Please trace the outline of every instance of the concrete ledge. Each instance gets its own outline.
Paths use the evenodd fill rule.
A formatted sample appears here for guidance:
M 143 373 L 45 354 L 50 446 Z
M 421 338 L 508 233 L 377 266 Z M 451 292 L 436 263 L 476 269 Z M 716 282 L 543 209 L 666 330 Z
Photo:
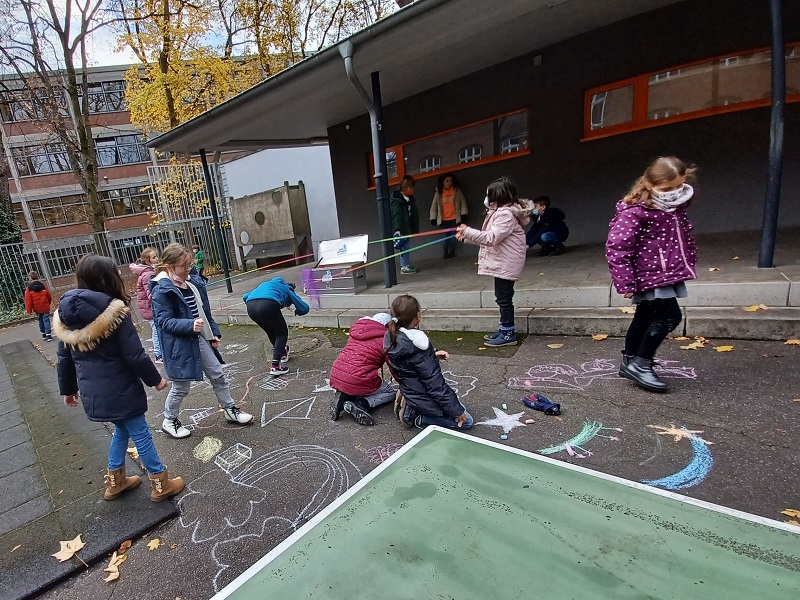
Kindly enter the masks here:
M 499 309 L 482 308 L 482 309 L 459 310 L 439 309 L 429 309 L 423 311 L 422 329 L 437 331 L 496 331 L 499 326 Z M 532 311 L 528 308 L 517 308 L 514 313 L 517 330 L 526 334 L 528 314 Z
M 683 306 L 704 307 L 746 306 L 756 304 L 764 304 L 768 306 L 783 307 L 787 306 L 790 284 L 786 279 L 781 280 L 756 282 L 714 283 L 687 282 L 688 298 L 679 300 Z
M 373 294 L 363 293 L 356 295 L 341 295 L 321 296 L 319 300 L 321 309 L 339 309 L 344 310 L 362 308 L 368 309 L 375 308 L 375 312 L 388 307 L 390 302 L 388 294 L 384 293 L 379 293 Z
M 781 308 L 773 308 L 750 313 L 739 307 L 729 308 L 687 308 L 686 313 L 686 334 L 690 336 L 702 336 L 712 338 L 775 340 L 797 339 L 800 335 L 800 308 L 787 307 Z
M 532 335 L 572 335 L 579 336 L 603 333 L 615 337 L 623 337 L 626 332 L 631 321 L 632 315 L 623 313 L 617 309 L 603 308 L 561 308 L 557 309 L 533 309 L 528 316 L 528 333 Z
M 552 307 L 567 308 L 609 306 L 609 285 L 597 286 L 552 288 L 530 289 L 516 289 L 514 299 L 515 305 L 538 308 Z M 481 306 L 486 309 L 495 305 L 495 298 L 493 289 L 481 292 Z

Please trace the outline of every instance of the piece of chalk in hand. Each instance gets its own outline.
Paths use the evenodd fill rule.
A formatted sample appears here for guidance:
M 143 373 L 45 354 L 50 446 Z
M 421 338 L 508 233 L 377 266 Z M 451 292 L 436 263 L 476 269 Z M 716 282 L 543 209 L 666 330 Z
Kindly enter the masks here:
M 506 440 L 508 439 L 508 435 L 506 434 L 501 434 L 500 437 L 501 440 Z

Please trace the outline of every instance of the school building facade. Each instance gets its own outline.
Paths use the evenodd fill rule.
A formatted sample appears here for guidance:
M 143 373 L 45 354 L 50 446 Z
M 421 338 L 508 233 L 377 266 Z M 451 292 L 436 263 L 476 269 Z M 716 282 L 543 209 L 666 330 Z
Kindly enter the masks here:
M 419 0 L 350 39 L 355 74 L 369 90 L 370 74 L 378 70 L 383 97 L 382 131 L 385 138 L 390 186 L 406 173 L 415 177 L 422 229 L 431 229 L 427 216 L 438 175 L 453 170 L 468 200 L 471 225 L 481 226 L 485 185 L 500 175 L 511 176 L 524 198 L 547 194 L 566 214 L 571 233 L 569 244 L 603 242 L 615 204 L 654 157 L 673 154 L 699 166 L 692 217 L 697 233 L 760 230 L 767 180 L 770 136 L 771 34 L 769 2 L 745 0 L 549 0 L 507 0 L 489 11 L 474 0 Z M 156 148 L 169 150 L 226 149 L 329 142 L 335 193 L 335 211 L 341 234 L 380 233 L 373 178 L 371 121 L 342 64 L 343 47 L 332 47 L 151 142 Z M 779 227 L 800 226 L 800 2 L 782 2 L 786 68 L 786 106 Z M 419 250 L 422 256 L 438 256 L 440 248 Z

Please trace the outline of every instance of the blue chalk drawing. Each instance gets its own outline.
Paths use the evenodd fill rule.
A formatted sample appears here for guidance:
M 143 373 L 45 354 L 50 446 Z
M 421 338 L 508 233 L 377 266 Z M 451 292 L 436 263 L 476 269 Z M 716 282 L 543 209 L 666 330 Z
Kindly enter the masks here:
M 565 451 L 572 457 L 583 458 L 589 457 L 594 454 L 583 446 L 596 437 L 603 437 L 613 441 L 620 441 L 618 436 L 609 436 L 600 432 L 605 431 L 623 432 L 622 428 L 616 427 L 612 428 L 604 427 L 601 421 L 586 421 L 583 425 L 582 430 L 574 437 L 563 443 L 549 447 L 540 449 L 539 453 L 547 455 Z M 574 452 L 576 448 L 579 452 Z
M 694 452 L 694 456 L 692 460 L 685 468 L 678 472 L 663 478 L 655 480 L 643 480 L 642 483 L 656 487 L 661 487 L 670 490 L 677 490 L 692 487 L 702 482 L 706 477 L 710 471 L 713 464 L 713 459 L 707 443 L 701 439 L 693 437 L 689 437 Z M 683 427 L 680 429 L 687 429 Z

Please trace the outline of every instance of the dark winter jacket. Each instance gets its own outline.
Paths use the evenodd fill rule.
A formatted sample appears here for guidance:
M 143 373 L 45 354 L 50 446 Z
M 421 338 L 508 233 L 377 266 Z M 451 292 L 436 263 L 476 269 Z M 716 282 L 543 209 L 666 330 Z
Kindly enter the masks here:
M 174 381 L 201 381 L 203 377 L 200 349 L 200 334 L 193 330 L 195 318 L 181 291 L 169 278 L 166 273 L 162 272 L 150 280 L 152 298 L 153 316 L 161 336 L 162 356 L 164 361 L 167 379 Z M 222 337 L 219 328 L 212 316 L 205 284 L 193 271 L 188 280 L 198 289 L 200 296 L 198 304 L 202 305 L 212 331 L 215 336 Z
M 465 412 L 453 390 L 445 382 L 435 351 L 425 333 L 420 330 L 409 330 L 401 328 L 397 336 L 396 344 L 392 348 L 390 334 L 387 332 L 384 338 L 384 349 L 387 354 L 387 361 L 406 401 L 420 414 L 439 417 L 444 416 L 455 419 Z
M 142 383 L 152 387 L 158 385 L 163 378 L 145 352 L 126 305 L 120 300 L 103 293 L 83 289 L 69 290 L 61 299 L 53 318 L 53 331 L 59 340 L 57 368 L 59 388 L 61 395 L 71 395 L 78 392 L 89 420 L 112 422 L 143 415 L 147 409 L 147 396 Z
M 280 277 L 275 277 L 270 280 L 262 283 L 250 292 L 243 294 L 243 299 L 246 304 L 249 300 L 262 299 L 269 299 L 275 301 L 283 308 L 295 305 L 295 314 L 301 316 L 307 314 L 311 308 L 297 295 L 293 287 Z
M 148 321 L 152 321 L 153 317 L 151 295 L 149 282 L 154 274 L 154 268 L 150 265 L 145 265 L 137 263 L 133 263 L 129 265 L 130 271 L 137 277 L 136 288 L 136 296 L 137 306 L 143 319 Z
M 374 393 L 381 386 L 382 382 L 379 372 L 385 361 L 384 346 L 384 337 L 388 329 L 381 323 L 368 317 L 360 319 L 353 324 L 346 344 L 332 366 L 330 374 L 330 384 L 334 389 L 353 396 L 364 396 Z
M 612 280 L 618 293 L 623 294 L 640 292 L 671 284 L 696 278 L 696 244 L 691 234 L 692 226 L 682 206 L 672 213 L 646 207 L 640 203 L 630 205 L 620 200 L 617 204 L 617 213 L 610 223 L 610 229 L 606 247 L 606 255 Z
M 538 241 L 540 237 L 543 233 L 550 232 L 555 233 L 562 242 L 566 240 L 569 234 L 569 230 L 565 222 L 565 214 L 562 210 L 552 207 L 547 207 L 542 215 L 536 216 L 531 214 L 531 219 L 533 224 L 527 234 L 527 239 L 531 241 Z
M 28 314 L 35 313 L 39 314 L 50 313 L 52 301 L 52 297 L 50 292 L 47 288 L 45 284 L 38 280 L 29 283 L 26 287 L 24 295 L 26 310 Z
M 413 195 L 407 201 L 400 191 L 394 191 L 390 200 L 390 204 L 392 227 L 393 232 L 400 232 L 401 235 L 409 235 L 419 233 L 419 214 L 416 201 Z

